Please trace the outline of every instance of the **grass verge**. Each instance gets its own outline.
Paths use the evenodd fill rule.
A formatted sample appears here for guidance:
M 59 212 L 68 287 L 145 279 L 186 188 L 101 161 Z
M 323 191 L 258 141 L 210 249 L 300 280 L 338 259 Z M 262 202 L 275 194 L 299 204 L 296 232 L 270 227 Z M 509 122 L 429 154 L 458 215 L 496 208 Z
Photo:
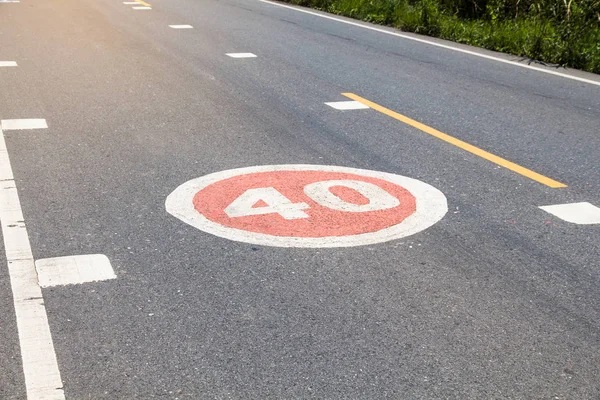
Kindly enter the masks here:
M 379 24 L 395 27 L 405 31 L 418 33 L 497 51 L 530 58 L 542 62 L 600 73 L 600 0 L 583 0 L 577 4 L 572 0 L 537 1 L 533 0 L 478 0 L 283 0 L 293 4 L 310 7 L 336 14 Z

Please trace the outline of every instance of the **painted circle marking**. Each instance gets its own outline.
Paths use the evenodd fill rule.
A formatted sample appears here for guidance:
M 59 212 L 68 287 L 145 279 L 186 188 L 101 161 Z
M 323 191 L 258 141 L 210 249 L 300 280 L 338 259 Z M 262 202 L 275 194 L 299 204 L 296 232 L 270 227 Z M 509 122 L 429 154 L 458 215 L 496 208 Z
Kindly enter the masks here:
M 284 247 L 345 247 L 380 243 L 412 235 L 429 227 L 443 218 L 447 211 L 447 203 L 444 194 L 432 186 L 418 180 L 389 173 L 336 166 L 304 165 L 268 165 L 226 170 L 190 180 L 177 188 L 166 198 L 166 210 L 175 217 L 201 230 L 226 239 L 254 244 Z

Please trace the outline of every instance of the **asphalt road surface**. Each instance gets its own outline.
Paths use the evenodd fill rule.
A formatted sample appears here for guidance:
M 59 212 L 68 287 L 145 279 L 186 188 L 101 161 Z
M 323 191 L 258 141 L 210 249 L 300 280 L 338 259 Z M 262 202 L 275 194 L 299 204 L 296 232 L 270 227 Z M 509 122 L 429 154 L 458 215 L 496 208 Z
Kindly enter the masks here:
M 0 1 L 0 215 L 3 239 L 0 268 L 0 399 L 600 399 L 600 78 L 594 75 L 531 64 L 516 58 L 259 0 L 156 0 L 128 4 L 115 0 Z

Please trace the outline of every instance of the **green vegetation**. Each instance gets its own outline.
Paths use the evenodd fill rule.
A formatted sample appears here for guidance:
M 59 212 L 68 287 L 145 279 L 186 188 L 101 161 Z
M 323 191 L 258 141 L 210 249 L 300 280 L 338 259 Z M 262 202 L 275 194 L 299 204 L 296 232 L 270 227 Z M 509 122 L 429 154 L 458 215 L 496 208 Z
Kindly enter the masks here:
M 600 73 L 600 0 L 284 0 L 299 5 L 306 6 L 366 21 L 395 27 L 405 31 L 410 31 L 525 57 L 544 62 Z

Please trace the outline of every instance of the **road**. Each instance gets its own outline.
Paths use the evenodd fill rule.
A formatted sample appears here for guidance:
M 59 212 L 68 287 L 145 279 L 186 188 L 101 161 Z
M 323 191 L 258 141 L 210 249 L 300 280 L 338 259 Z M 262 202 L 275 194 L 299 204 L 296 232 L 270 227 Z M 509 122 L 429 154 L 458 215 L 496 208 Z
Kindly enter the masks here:
M 0 116 L 5 150 L 0 145 L 2 244 L 0 271 L 0 399 L 595 399 L 600 398 L 600 203 L 600 77 L 537 65 L 508 56 L 259 0 L 154 0 L 130 5 L 116 0 L 23 0 L 0 5 Z M 105 278 L 73 284 L 42 284 L 44 259 L 52 277 L 58 257 L 105 255 L 112 269 Z M 290 164 L 344 167 L 333 171 L 273 172 L 270 183 L 256 183 L 277 191 L 228 209 L 233 182 L 241 187 L 267 175 L 246 175 L 230 170 Z M 218 178 L 213 191 L 172 195 L 181 184 L 206 176 Z M 424 226 L 409 232 L 391 206 L 421 213 Z M 300 203 L 283 190 L 311 178 L 317 182 Z M 218 208 L 223 222 L 194 223 L 204 206 Z M 262 229 L 273 236 L 299 236 L 274 245 L 257 238 Z M 350 187 L 323 188 L 322 181 L 359 182 L 353 193 Z M 370 234 L 387 225 L 400 227 L 396 236 Z M 570 217 L 539 208 L 567 204 Z M 399 187 L 389 181 L 393 176 L 413 178 Z M 335 210 L 335 203 L 357 208 L 356 212 Z M 367 231 L 369 240 L 343 241 Z M 257 57 L 233 58 L 231 53 L 251 53 Z M 172 209 L 184 206 L 192 209 L 185 216 Z M 410 188 L 412 184 L 425 188 L 422 196 Z M 332 215 L 318 219 L 315 208 Z M 371 179 L 358 170 L 377 171 Z M 376 229 L 371 215 L 382 216 Z M 404 195 L 392 196 L 386 185 Z M 339 233 L 320 234 L 341 226 Z

